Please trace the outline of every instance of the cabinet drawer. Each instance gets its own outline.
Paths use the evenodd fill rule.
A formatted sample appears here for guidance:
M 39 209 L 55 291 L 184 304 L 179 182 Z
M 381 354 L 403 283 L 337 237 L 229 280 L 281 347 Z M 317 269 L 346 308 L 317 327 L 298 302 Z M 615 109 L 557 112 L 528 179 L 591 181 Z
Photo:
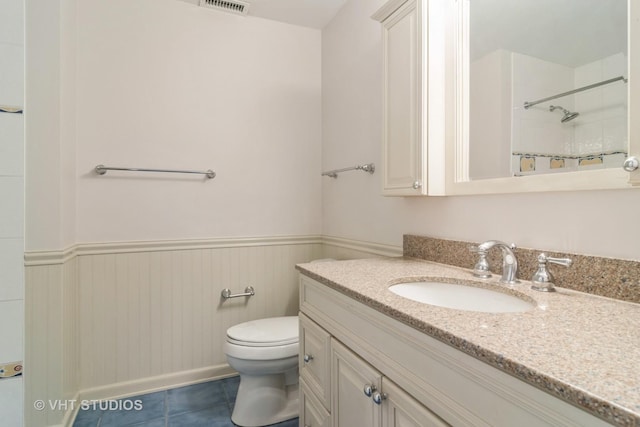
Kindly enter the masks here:
M 325 408 L 329 409 L 330 405 L 330 365 L 331 361 L 330 334 L 300 312 L 299 318 L 300 320 L 300 344 L 299 357 L 300 375 Z
M 304 379 L 300 378 L 300 416 L 299 425 L 306 427 L 331 427 L 331 421 L 329 413 L 311 390 Z

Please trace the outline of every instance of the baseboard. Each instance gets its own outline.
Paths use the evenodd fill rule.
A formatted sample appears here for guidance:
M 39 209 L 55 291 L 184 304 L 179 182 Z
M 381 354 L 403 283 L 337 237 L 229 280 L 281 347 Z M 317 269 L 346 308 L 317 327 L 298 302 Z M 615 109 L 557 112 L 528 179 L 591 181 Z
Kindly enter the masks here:
M 120 399 L 133 396 L 161 391 L 172 388 L 184 386 L 238 375 L 227 363 L 220 365 L 174 373 L 107 385 L 79 391 L 74 398 L 76 404 L 74 408 L 69 410 L 64 416 L 62 426 L 71 427 L 79 409 L 82 401 L 101 401 L 115 399 Z

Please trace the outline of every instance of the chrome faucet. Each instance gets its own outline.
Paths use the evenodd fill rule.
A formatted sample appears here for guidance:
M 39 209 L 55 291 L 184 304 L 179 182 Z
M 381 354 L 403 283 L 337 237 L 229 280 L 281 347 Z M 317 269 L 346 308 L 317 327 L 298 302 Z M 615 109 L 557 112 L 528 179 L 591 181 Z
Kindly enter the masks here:
M 479 259 L 474 267 L 473 274 L 475 277 L 484 278 L 489 278 L 491 275 L 486 257 L 488 250 L 496 246 L 502 250 L 503 260 L 503 272 L 502 277 L 499 281 L 502 283 L 508 284 L 519 283 L 516 278 L 518 265 L 516 257 L 513 251 L 517 246 L 514 244 L 509 245 L 501 241 L 491 240 L 470 248 L 471 251 L 476 253 L 479 255 Z

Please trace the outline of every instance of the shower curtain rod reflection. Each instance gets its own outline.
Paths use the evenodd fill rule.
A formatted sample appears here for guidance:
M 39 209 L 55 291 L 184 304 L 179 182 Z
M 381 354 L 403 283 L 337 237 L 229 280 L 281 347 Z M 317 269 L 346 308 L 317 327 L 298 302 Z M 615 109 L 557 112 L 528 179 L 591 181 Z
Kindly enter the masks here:
M 171 173 L 199 174 L 205 175 L 209 179 L 215 179 L 216 173 L 210 169 L 206 171 L 177 170 L 161 169 L 132 168 L 116 167 L 112 167 L 101 165 L 97 165 L 94 169 L 96 173 L 100 175 L 104 175 L 109 170 L 125 171 L 148 172 Z
M 618 77 L 614 78 L 603 81 L 586 86 L 569 91 L 556 95 L 542 99 L 532 102 L 524 102 L 524 108 L 527 109 L 535 105 L 548 101 L 580 92 L 587 90 L 604 85 L 616 82 L 621 80 L 625 82 L 629 81 L 623 76 Z

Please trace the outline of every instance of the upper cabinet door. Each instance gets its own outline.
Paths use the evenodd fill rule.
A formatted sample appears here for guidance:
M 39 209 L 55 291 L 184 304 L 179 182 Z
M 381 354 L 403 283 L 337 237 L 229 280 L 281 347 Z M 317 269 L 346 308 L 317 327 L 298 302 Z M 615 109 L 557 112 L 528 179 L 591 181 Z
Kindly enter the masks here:
M 430 89 L 430 79 L 438 78 L 437 68 L 444 69 L 444 61 L 430 61 L 433 43 L 434 54 L 443 52 L 444 39 L 441 35 L 431 38 L 430 14 L 436 15 L 437 10 L 429 10 L 429 2 L 422 0 L 391 0 L 372 16 L 382 24 L 383 70 L 383 97 L 382 174 L 383 178 L 382 193 L 389 196 L 410 196 L 442 193 L 439 186 L 443 186 L 443 179 L 430 176 L 442 172 L 443 162 L 437 162 L 431 171 L 430 162 L 432 158 L 430 147 L 431 138 L 444 129 L 443 93 L 444 85 L 434 86 L 433 93 Z M 442 148 L 445 140 L 443 133 L 438 142 Z
M 630 0 L 629 7 L 629 72 L 628 86 L 629 100 L 629 147 L 630 155 L 635 157 L 640 160 L 640 2 Z M 630 173 L 630 183 L 635 186 L 640 186 L 640 168 Z

